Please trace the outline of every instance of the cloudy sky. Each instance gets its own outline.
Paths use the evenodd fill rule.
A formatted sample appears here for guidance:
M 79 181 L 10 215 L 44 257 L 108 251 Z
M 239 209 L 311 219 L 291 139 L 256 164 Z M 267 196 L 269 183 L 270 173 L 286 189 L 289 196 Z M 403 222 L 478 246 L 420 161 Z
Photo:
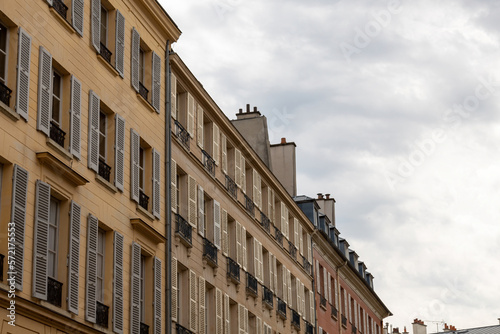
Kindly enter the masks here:
M 500 309 L 500 3 L 488 0 L 370 0 L 319 0 L 303 1 L 252 0 L 159 0 L 184 33 L 174 48 L 229 118 L 247 103 L 254 105 L 268 118 L 271 141 L 275 143 L 283 136 L 297 144 L 298 193 L 314 196 L 319 192 L 333 194 L 337 202 L 337 227 L 374 274 L 376 291 L 394 315 L 386 320 L 402 329 L 416 317 L 426 320 L 444 321 L 461 329 L 498 324 Z M 436 332 L 436 324 L 428 322 L 428 332 Z

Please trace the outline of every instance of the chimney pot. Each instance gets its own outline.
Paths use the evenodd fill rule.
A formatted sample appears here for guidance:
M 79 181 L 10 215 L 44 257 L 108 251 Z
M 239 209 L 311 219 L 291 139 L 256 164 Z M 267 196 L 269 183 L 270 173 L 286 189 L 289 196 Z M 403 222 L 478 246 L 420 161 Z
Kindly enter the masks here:
M 254 106 L 253 111 L 256 112 L 258 111 L 256 106 Z
M 243 109 L 241 108 L 239 108 L 239 112 L 240 114 L 243 113 Z
M 326 198 L 326 199 L 330 199 L 330 194 L 325 194 Z
M 316 199 L 323 199 L 323 194 L 321 193 L 319 193 L 317 194 L 318 198 Z
M 281 144 L 286 144 L 287 142 L 286 143 L 286 139 L 287 138 L 283 137 L 281 139 Z
M 246 111 L 247 113 L 250 112 L 250 104 L 246 104 Z

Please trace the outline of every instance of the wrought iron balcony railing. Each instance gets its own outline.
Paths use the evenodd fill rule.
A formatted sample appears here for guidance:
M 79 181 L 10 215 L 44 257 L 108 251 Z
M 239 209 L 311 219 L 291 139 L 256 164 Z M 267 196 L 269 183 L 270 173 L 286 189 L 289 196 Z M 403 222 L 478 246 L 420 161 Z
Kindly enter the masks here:
M 101 41 L 100 46 L 100 54 L 110 65 L 111 63 L 111 59 L 112 53 Z M 147 92 L 146 95 L 147 97 Z
M 193 332 L 192 332 L 186 328 L 179 324 L 176 324 L 176 334 L 193 334 Z
M 291 309 L 292 317 L 291 322 L 292 326 L 293 326 L 298 330 L 300 330 L 300 315 L 295 310 Z
M 311 263 L 303 256 L 302 255 L 303 263 L 303 267 L 306 272 L 310 275 L 311 275 L 311 268 L 312 270 Z
M 176 215 L 176 227 L 175 232 L 181 239 L 188 247 L 192 247 L 192 227 L 181 215 L 177 214 Z
M 335 318 L 337 318 L 338 314 L 338 310 L 334 307 L 336 306 L 330 305 L 331 307 L 331 316 Z
M 203 238 L 204 244 L 203 252 L 203 256 L 212 267 L 217 267 L 218 265 L 218 258 L 217 253 L 218 255 L 218 250 L 216 246 L 206 238 Z
M 184 145 L 186 149 L 190 150 L 190 136 L 186 129 L 176 120 L 175 123 L 175 133 L 178 138 L 183 145 Z
M 305 334 L 313 334 L 314 330 L 312 324 L 308 322 L 305 322 Z
M 12 92 L 12 90 L 6 86 L 6 85 L 1 82 L 0 83 L 0 101 L 4 103 L 5 105 L 10 106 L 10 100 Z
M 347 319 L 345 315 L 343 314 L 342 313 L 341 319 L 342 325 L 345 327 L 347 327 Z
M 96 304 L 96 324 L 103 327 L 108 328 L 108 319 L 109 307 L 97 301 Z
M 227 257 L 227 266 L 228 266 L 227 270 L 227 274 L 230 279 L 234 282 L 238 284 L 240 283 L 240 267 L 238 263 L 229 257 Z
M 272 309 L 273 307 L 273 293 L 270 289 L 263 285 L 262 287 L 263 289 L 263 301 L 268 307 Z
M 48 282 L 47 301 L 50 303 L 58 307 L 61 307 L 62 297 L 62 289 L 63 283 L 59 282 L 54 279 L 50 277 L 48 277 Z
M 62 0 L 53 0 L 52 5 L 58 14 L 66 20 L 67 20 L 67 14 L 68 8 L 64 3 Z
M 270 233 L 270 221 L 268 217 L 263 213 L 261 211 L 261 224 L 264 229 L 269 233 Z
M 149 334 L 149 325 L 145 324 L 141 322 L 140 323 L 140 334 Z
M 280 246 L 283 246 L 283 235 L 279 228 L 278 229 L 275 225 L 274 227 L 275 231 L 274 236 L 275 240 L 277 241 Z
M 4 260 L 5 256 L 2 254 L 0 254 L 0 281 L 3 281 L 3 274 Z
M 139 93 L 147 102 L 149 90 L 141 83 L 143 82 L 139 82 Z
M 320 306 L 326 309 L 326 303 L 327 301 L 325 297 L 321 295 L 320 296 Z
M 202 162 L 205 168 L 209 173 L 210 175 L 215 176 L 215 161 L 206 151 L 202 149 Z
M 112 166 L 107 165 L 105 161 L 101 158 L 99 158 L 98 173 L 98 175 L 105 179 L 105 180 L 109 182 L 110 181 L 111 167 Z
M 141 189 L 139 192 L 139 205 L 147 211 L 148 209 L 149 200 L 149 196 L 147 196 Z
M 257 297 L 258 293 L 258 282 L 256 278 L 252 275 L 250 273 L 246 272 L 247 283 L 246 284 L 246 289 L 247 293 L 255 297 Z
M 284 301 L 277 297 L 277 314 L 284 319 L 286 319 L 287 318 L 286 313 L 286 304 Z
M 288 241 L 288 244 L 289 248 L 288 246 L 289 253 L 293 259 L 296 259 L 297 249 L 294 244 L 290 241 Z
M 64 147 L 64 142 L 66 133 L 61 129 L 59 127 L 54 121 L 51 121 L 51 125 L 49 135 L 50 138 L 56 142 L 59 146 Z
M 243 193 L 245 201 L 245 207 L 246 209 L 252 217 L 255 217 L 255 205 L 251 198 L 244 193 Z
M 233 181 L 229 175 L 225 175 L 226 183 L 226 188 L 229 193 L 233 198 L 237 200 L 237 186 L 235 182 L 236 181 Z

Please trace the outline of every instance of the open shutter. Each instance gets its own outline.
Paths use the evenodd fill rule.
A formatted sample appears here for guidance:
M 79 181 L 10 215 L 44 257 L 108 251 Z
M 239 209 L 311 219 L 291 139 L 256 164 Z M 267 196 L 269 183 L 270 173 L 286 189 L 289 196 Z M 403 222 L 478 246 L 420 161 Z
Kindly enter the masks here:
M 314 310 L 315 306 L 314 301 L 314 293 L 313 291 L 309 291 L 309 303 L 310 307 L 309 314 L 309 318 L 311 323 L 314 323 L 315 319 L 315 314 Z
M 154 294 L 153 303 L 154 315 L 153 334 L 162 334 L 162 268 L 162 263 L 160 259 L 154 256 Z
M 71 13 L 72 20 L 72 24 L 73 28 L 77 31 L 80 36 L 83 36 L 84 11 L 84 0 L 73 0 L 71 8 L 72 8 L 72 15 Z
M 300 278 L 295 278 L 296 282 L 295 287 L 296 285 L 296 309 L 299 315 L 302 315 L 301 304 L 302 306 L 301 291 L 301 283 L 299 279 Z
M 332 297 L 331 280 L 331 276 L 329 272 L 328 274 L 328 300 L 331 305 L 332 303 Z
M 245 328 L 246 330 L 245 323 L 245 309 L 244 305 L 240 304 L 238 304 L 238 324 L 239 334 L 246 334 Z
M 225 135 L 223 134 L 221 134 L 221 167 L 223 172 L 227 174 L 227 163 L 228 165 L 227 156 L 227 140 Z
M 187 118 L 187 130 L 192 139 L 193 137 L 194 139 L 194 120 L 195 104 L 193 96 L 188 92 L 187 95 L 187 109 L 188 113 Z
M 352 323 L 352 310 L 351 299 L 351 295 L 348 293 L 348 321 Z
M 327 293 L 328 291 L 328 284 L 327 282 L 328 278 L 328 274 L 325 266 L 323 269 L 323 297 L 324 295 L 325 299 L 328 299 Z
M 287 269 L 287 280 L 288 296 L 287 298 L 289 306 L 293 305 L 292 304 L 292 297 L 293 299 L 292 292 L 291 275 L 291 273 L 289 269 Z
M 235 154 L 235 158 L 234 162 L 235 168 L 235 182 L 237 186 L 241 187 L 242 183 L 241 176 L 241 152 L 237 149 L 234 150 Z
M 304 256 L 303 238 L 303 229 L 301 224 L 299 222 L 298 227 L 298 232 L 299 240 L 298 239 L 299 246 L 298 244 L 299 254 L 302 256 Z
M 71 200 L 70 209 L 70 238 L 69 243 L 68 266 L 68 310 L 78 315 L 79 283 L 79 259 L 80 237 L 81 211 L 81 207 Z
M 271 187 L 268 187 L 268 217 L 271 222 L 274 222 L 274 192 Z
M 248 324 L 248 310 L 245 306 L 244 311 L 244 328 L 245 334 L 248 334 L 249 325 Z
M 130 306 L 131 304 L 130 319 L 130 333 L 139 333 L 140 327 L 140 285 L 141 251 L 141 246 L 133 241 L 132 245 L 131 260 L 131 284 L 130 289 L 131 293 Z
M 258 240 L 255 238 L 253 238 L 253 265 L 255 277 L 258 281 L 260 281 L 259 276 L 260 275 L 259 272 L 260 268 L 259 264 L 258 247 Z
M 307 246 L 307 254 L 306 258 L 308 259 L 308 262 L 312 264 L 312 257 L 311 240 L 311 236 L 308 234 L 306 234 Z
M 170 103 L 170 110 L 171 116 L 175 119 L 176 119 L 177 99 L 177 81 L 176 76 L 172 73 L 171 72 L 170 81 L 170 92 L 171 96 Z
M 70 122 L 70 130 L 71 128 L 70 137 L 70 153 L 78 159 L 82 158 L 81 157 L 81 82 L 72 75 L 71 78 L 71 99 Z
M 301 306 L 302 316 L 305 320 L 306 318 L 306 311 L 305 304 L 306 306 L 305 295 L 305 288 L 304 283 L 301 283 L 301 294 L 302 304 Z
M 241 224 L 237 221 L 236 222 L 236 260 L 239 265 L 242 266 L 243 262 L 242 257 L 243 252 L 242 249 L 242 234 L 241 232 L 242 228 Z
M 245 159 L 242 153 L 241 156 L 241 164 L 240 162 L 241 170 L 241 187 L 242 191 L 246 194 L 246 168 Z
M 119 233 L 115 231 L 114 234 L 114 246 L 113 269 L 113 321 L 112 319 L 113 327 L 113 331 L 116 333 L 123 333 L 123 322 L 124 318 L 123 313 L 123 300 L 124 290 L 123 265 L 124 237 Z
M 15 277 L 15 283 L 16 289 L 22 291 L 23 286 L 24 258 L 24 251 L 25 247 L 24 243 L 26 219 L 27 199 L 28 186 L 29 172 L 18 165 L 14 165 L 13 176 L 11 218 L 10 222 L 14 223 L 16 231 L 14 245 L 15 245 L 14 264 L 14 269 L 17 273 Z
M 160 189 L 161 179 L 160 181 L 161 165 L 161 161 L 160 154 L 157 150 L 153 148 L 152 153 L 153 157 L 152 158 L 153 164 L 152 169 L 152 183 L 153 181 L 152 187 L 153 191 L 152 192 L 152 213 L 156 218 L 160 219 L 160 206 L 161 202 Z
M 215 200 L 213 200 L 214 208 L 214 244 L 220 251 L 221 247 L 221 222 L 220 203 Z
M 172 287 L 171 294 L 171 315 L 172 321 L 177 322 L 178 320 L 178 297 L 177 266 L 177 260 L 176 258 L 172 258 L 171 269 L 171 289 Z
M 230 334 L 230 303 L 229 296 L 226 294 L 224 294 L 224 334 Z
M 92 15 L 91 20 L 92 45 L 99 54 L 100 52 L 100 39 L 101 17 L 101 0 L 92 0 L 92 4 L 91 15 Z
M 262 319 L 260 317 L 256 317 L 256 334 L 263 334 Z
M 161 58 L 153 50 L 152 55 L 152 88 L 151 103 L 156 112 L 160 114 L 160 107 L 161 85 Z
M 297 248 L 295 249 L 299 249 L 299 223 L 298 219 L 294 217 L 293 220 L 293 226 L 294 232 L 293 230 L 294 236 L 294 246 Z
M 35 221 L 34 234 L 33 276 L 33 297 L 39 298 L 43 300 L 47 300 L 47 287 L 48 265 L 48 236 L 50 207 L 50 197 L 51 189 L 50 185 L 37 179 L 36 186 Z
M 243 226 L 241 226 L 241 235 L 242 253 L 242 267 L 245 272 L 247 269 L 247 254 L 246 235 L 246 228 Z
M 29 106 L 30 67 L 31 59 L 31 36 L 27 34 L 25 30 L 19 27 L 18 35 L 19 35 L 18 50 L 17 77 L 16 112 L 28 122 Z
M 203 129 L 204 131 L 204 119 L 202 106 L 198 104 L 197 107 L 197 144 L 200 148 L 204 149 L 204 134 Z
M 256 170 L 254 168 L 252 171 L 252 193 L 253 201 L 258 208 L 260 208 L 258 204 L 258 192 L 259 192 L 257 183 L 258 179 L 258 174 Z
M 287 276 L 287 270 L 285 266 L 283 264 L 281 267 L 281 275 L 282 283 L 281 281 L 282 287 L 282 298 L 285 303 L 288 304 L 288 299 L 287 301 L 288 294 L 287 282 L 288 284 Z
M 118 114 L 115 114 L 115 184 L 116 188 L 123 192 L 124 189 L 124 158 L 125 150 L 125 119 Z
M 170 170 L 171 174 L 171 195 L 170 193 L 171 199 L 171 209 L 175 214 L 177 211 L 177 165 L 175 160 L 171 160 Z
M 119 10 L 116 10 L 116 21 L 115 44 L 115 68 L 123 79 L 124 76 L 124 51 L 125 45 L 124 47 L 125 37 L 125 19 Z
M 196 183 L 195 179 L 190 176 L 188 176 L 188 196 L 189 200 L 188 209 L 188 221 L 190 225 L 194 228 L 196 228 L 197 222 L 197 207 L 196 203 L 197 191 Z
M 138 203 L 139 201 L 139 172 L 140 138 L 139 134 L 135 130 L 131 128 L 131 174 L 130 172 L 131 178 L 131 185 L 130 183 L 131 191 L 131 198 Z
M 273 260 L 273 256 L 269 251 L 268 254 L 268 268 L 266 268 L 269 272 L 269 288 L 273 293 L 274 291 L 274 273 Z
M 275 256 L 273 254 L 273 265 L 274 283 L 274 293 L 277 294 L 278 288 L 278 277 L 277 264 L 277 260 Z
M 198 285 L 199 291 L 198 299 L 199 309 L 199 329 L 198 333 L 201 334 L 205 334 L 206 332 L 206 316 L 205 311 L 206 313 L 205 296 L 205 279 L 201 276 L 199 276 L 199 287 Z
M 197 330 L 197 316 L 198 318 L 197 311 L 197 291 L 196 287 L 197 287 L 196 275 L 194 271 L 190 270 L 189 273 L 189 296 L 190 300 L 189 313 L 189 328 L 192 332 L 196 332 Z
M 204 191 L 200 184 L 198 187 L 198 233 L 202 236 L 204 236 L 205 229 L 204 210 L 205 203 L 204 200 Z
M 320 293 L 321 293 L 321 289 L 320 272 L 319 262 L 320 261 L 316 260 L 316 280 L 317 292 Z
M 100 99 L 98 95 L 94 91 L 90 90 L 89 93 L 89 119 L 88 148 L 88 167 L 98 173 L 99 144 L 99 123 L 100 103 Z
M 223 298 L 222 291 L 218 288 L 216 288 L 216 327 L 215 334 L 223 334 Z
M 222 229 L 222 242 L 221 240 L 222 248 L 222 254 L 226 256 L 228 255 L 229 250 L 228 229 L 228 215 L 226 210 L 222 209 L 222 217 L 221 221 Z
M 131 56 L 131 83 L 133 88 L 139 93 L 139 66 L 140 44 L 140 36 L 135 27 L 132 29 L 132 33 Z
M 339 309 L 338 308 L 338 289 L 337 282 L 334 278 L 334 282 L 333 280 L 335 294 L 334 303 L 335 308 Z
M 38 106 L 37 129 L 49 136 L 52 105 L 52 55 L 42 46 L 40 46 L 39 63 L 39 72 L 38 95 Z
M 213 150 L 212 155 L 216 165 L 220 164 L 219 163 L 219 154 L 220 138 L 220 134 L 218 125 L 214 122 L 213 125 Z
M 87 235 L 87 257 L 86 288 L 86 320 L 95 323 L 96 321 L 96 307 L 97 285 L 97 258 L 98 236 L 98 218 L 89 213 L 87 222 L 88 226 Z

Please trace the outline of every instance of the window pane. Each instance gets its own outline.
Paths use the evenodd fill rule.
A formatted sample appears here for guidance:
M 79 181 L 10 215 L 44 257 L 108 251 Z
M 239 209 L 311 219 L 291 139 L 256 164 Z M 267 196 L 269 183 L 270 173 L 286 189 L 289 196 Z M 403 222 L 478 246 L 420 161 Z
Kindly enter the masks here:
M 107 10 L 103 7 L 101 7 L 101 23 L 100 38 L 100 42 L 106 46 L 107 46 L 107 31 L 108 19 Z
M 144 190 L 144 159 L 145 157 L 143 148 L 140 148 L 139 153 L 139 187 L 143 192 Z
M 61 77 L 58 73 L 54 72 L 53 73 L 53 97 L 52 116 L 52 120 L 58 124 L 60 127 L 60 116 L 61 88 Z
M 99 153 L 100 157 L 104 160 L 106 160 L 106 129 L 107 123 L 106 116 L 105 114 L 101 112 L 99 116 Z
M 0 82 L 4 83 L 5 84 L 6 65 L 6 61 L 7 57 L 6 58 L 7 46 L 7 28 L 0 24 Z

